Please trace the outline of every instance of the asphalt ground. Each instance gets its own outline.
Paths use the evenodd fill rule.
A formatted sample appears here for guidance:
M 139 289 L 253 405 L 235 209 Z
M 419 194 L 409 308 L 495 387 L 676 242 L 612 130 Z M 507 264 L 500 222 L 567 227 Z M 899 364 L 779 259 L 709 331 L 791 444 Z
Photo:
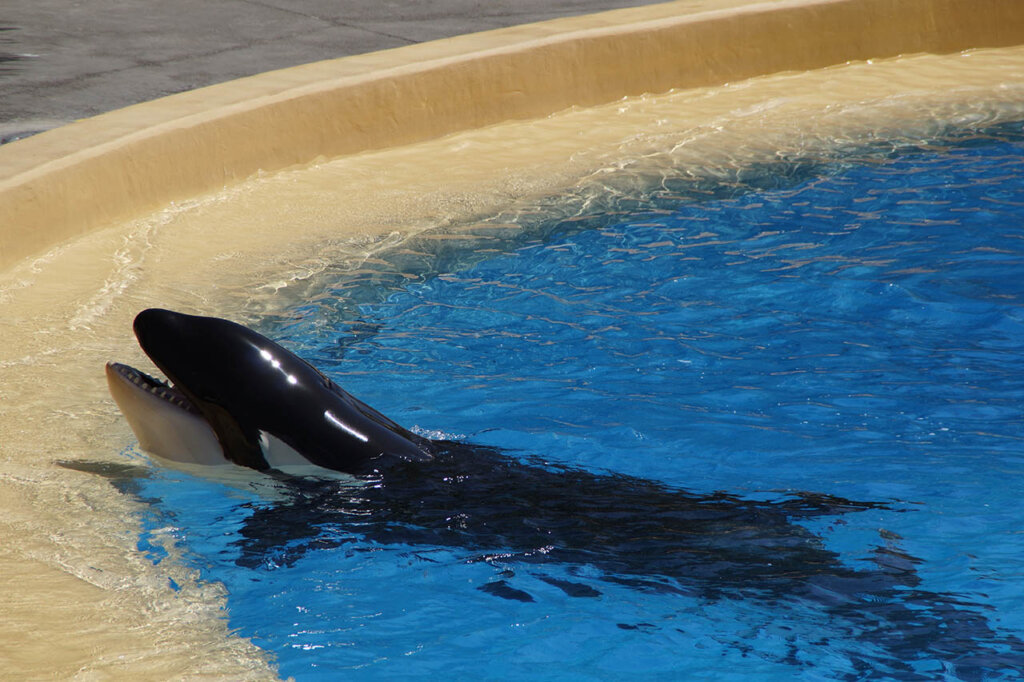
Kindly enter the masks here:
M 249 75 L 310 62 L 370 52 L 496 28 L 624 7 L 652 4 L 649 0 L 290 0 L 3 0 L 0 4 L 0 142 L 6 142 L 80 119 L 148 100 Z

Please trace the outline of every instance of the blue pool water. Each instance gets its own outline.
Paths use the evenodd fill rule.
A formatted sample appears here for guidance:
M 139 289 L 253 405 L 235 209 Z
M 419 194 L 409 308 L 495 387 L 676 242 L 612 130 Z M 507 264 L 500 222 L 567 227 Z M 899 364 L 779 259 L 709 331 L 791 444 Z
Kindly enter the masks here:
M 152 517 L 139 547 L 160 562 L 165 528 L 203 578 L 226 586 L 230 627 L 273 654 L 281 674 L 298 680 L 445 677 L 451 679 L 1020 679 L 1024 674 L 1024 193 L 1024 131 L 1014 124 L 960 134 L 926 145 L 852 155 L 839 162 L 787 161 L 708 182 L 669 175 L 631 195 L 608 198 L 600 213 L 575 212 L 525 220 L 528 229 L 499 228 L 427 236 L 386 254 L 377 274 L 340 275 L 260 329 L 307 358 L 353 394 L 420 433 L 472 444 L 486 487 L 448 500 L 388 498 L 416 510 L 364 508 L 351 489 L 283 492 L 279 500 L 156 467 L 131 488 L 151 503 Z

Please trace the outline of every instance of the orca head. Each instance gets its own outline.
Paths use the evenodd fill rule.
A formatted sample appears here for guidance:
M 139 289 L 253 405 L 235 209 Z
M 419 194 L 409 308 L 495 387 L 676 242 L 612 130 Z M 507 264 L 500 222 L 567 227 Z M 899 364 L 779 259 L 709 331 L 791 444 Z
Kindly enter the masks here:
M 259 470 L 303 463 L 354 474 L 367 473 L 396 461 L 426 461 L 432 459 L 430 442 L 413 434 L 343 390 L 307 362 L 257 332 L 225 319 L 189 315 L 161 309 L 146 309 L 136 316 L 133 329 L 142 349 L 169 380 L 165 383 L 129 366 L 112 362 L 106 369 L 111 392 L 144 449 L 171 460 L 204 463 L 232 462 Z

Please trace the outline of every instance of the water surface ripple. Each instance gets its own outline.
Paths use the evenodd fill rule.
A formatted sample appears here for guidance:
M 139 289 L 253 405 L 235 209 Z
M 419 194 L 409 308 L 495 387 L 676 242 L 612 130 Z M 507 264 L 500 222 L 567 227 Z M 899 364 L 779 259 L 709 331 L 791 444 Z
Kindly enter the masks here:
M 425 676 L 435 671 L 466 678 L 614 679 L 618 676 L 734 679 L 1018 679 L 1024 671 L 1022 598 L 1024 422 L 1024 135 L 1016 122 L 915 145 L 868 149 L 831 160 L 786 159 L 711 182 L 664 168 L 641 183 L 610 174 L 568 196 L 405 242 L 359 272 L 323 281 L 321 291 L 262 329 L 312 361 L 341 385 L 390 416 L 433 437 L 457 441 L 433 478 L 417 473 L 370 488 L 318 482 L 285 491 L 275 500 L 163 470 L 131 483 L 154 503 L 154 529 L 168 526 L 206 578 L 228 586 L 231 625 L 277 655 L 281 673 L 299 678 Z

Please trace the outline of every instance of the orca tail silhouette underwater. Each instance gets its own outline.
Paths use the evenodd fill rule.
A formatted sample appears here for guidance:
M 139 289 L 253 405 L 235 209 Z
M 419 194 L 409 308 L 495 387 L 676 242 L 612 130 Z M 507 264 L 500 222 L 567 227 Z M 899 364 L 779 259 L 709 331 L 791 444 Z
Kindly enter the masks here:
M 806 603 L 845 624 L 878 655 L 857 663 L 860 679 L 890 675 L 903 679 L 932 679 L 916 662 L 939 661 L 965 679 L 982 679 L 993 671 L 1024 671 L 1024 641 L 993 630 L 978 606 L 956 596 L 922 588 L 913 557 L 887 539 L 874 548 L 868 567 L 852 568 L 801 522 L 811 518 L 875 510 L 902 510 L 900 503 L 849 500 L 830 495 L 805 492 L 774 495 L 770 502 L 724 493 L 696 494 L 647 479 L 562 466 L 467 443 L 428 440 L 409 431 L 344 391 L 312 366 L 261 334 L 229 321 L 149 309 L 139 314 L 134 325 L 141 347 L 170 380 L 168 384 L 122 364 L 107 365 L 110 390 L 144 449 L 170 459 L 211 464 L 231 462 L 273 475 L 283 497 L 252 506 L 234 541 L 238 566 L 260 571 L 297 564 L 309 551 L 326 551 L 353 542 L 458 550 L 462 560 L 531 567 L 544 582 L 575 598 L 598 598 L 610 586 L 708 599 L 748 599 L 764 604 Z M 494 579 L 478 589 L 499 598 L 528 603 L 537 598 L 504 567 Z M 351 475 L 345 478 L 289 475 L 281 471 L 301 462 Z M 100 470 L 126 492 L 136 473 Z M 552 576 L 540 570 L 545 563 L 568 567 L 568 576 Z M 65 464 L 71 468 L 90 470 L 88 463 Z

